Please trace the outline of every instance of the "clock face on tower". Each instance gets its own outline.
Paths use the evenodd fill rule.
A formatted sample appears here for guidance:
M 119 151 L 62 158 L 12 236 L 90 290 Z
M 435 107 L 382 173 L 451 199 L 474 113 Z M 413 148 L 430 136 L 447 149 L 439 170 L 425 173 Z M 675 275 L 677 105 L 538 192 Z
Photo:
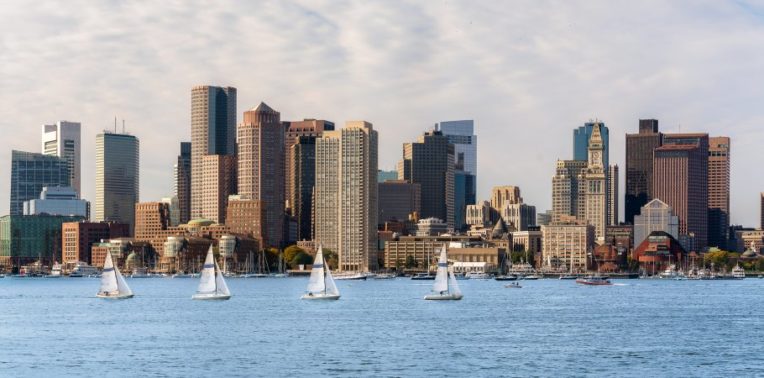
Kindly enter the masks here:
M 592 162 L 598 161 L 599 159 L 599 152 L 593 152 L 592 155 Z

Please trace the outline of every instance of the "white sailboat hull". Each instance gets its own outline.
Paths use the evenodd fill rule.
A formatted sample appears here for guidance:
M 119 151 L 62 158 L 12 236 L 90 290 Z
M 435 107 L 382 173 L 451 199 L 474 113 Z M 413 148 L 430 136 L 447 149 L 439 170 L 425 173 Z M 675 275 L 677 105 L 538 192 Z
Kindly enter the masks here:
M 463 296 L 462 294 L 458 294 L 453 293 L 449 294 L 433 294 L 427 295 L 423 298 L 426 300 L 460 300 L 464 297 Z
M 340 296 L 339 294 L 327 294 L 320 293 L 316 294 L 304 294 L 301 298 L 301 299 L 308 300 L 337 300 L 341 297 Z
M 206 294 L 194 294 L 192 297 L 193 300 L 227 300 L 231 298 L 231 295 L 220 294 L 216 293 L 208 293 Z
M 119 294 L 115 295 L 99 293 L 96 295 L 98 298 L 109 299 L 126 299 L 131 298 L 135 295 L 131 294 Z

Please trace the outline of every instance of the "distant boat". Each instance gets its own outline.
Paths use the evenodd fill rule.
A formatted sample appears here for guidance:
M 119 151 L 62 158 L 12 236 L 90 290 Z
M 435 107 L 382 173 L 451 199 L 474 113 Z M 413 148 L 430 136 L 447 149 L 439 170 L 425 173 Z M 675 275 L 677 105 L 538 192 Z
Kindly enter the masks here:
M 378 280 L 387 280 L 396 278 L 396 275 L 391 273 L 381 273 L 373 276 L 373 279 Z
M 524 276 L 520 279 L 525 280 L 538 280 L 540 277 L 538 275 L 532 274 L 530 275 Z
M 98 274 L 98 270 L 94 267 L 91 266 L 85 262 L 77 262 L 74 267 L 69 276 L 73 278 L 78 277 L 88 277 L 92 275 Z
M 231 295 L 226 283 L 222 272 L 219 268 L 214 258 L 212 245 L 211 244 L 203 266 L 199 285 L 196 294 L 192 295 L 192 299 L 201 300 L 225 300 L 230 299 Z
M 340 274 L 336 275 L 333 279 L 340 280 L 367 280 L 367 275 L 359 272 L 358 273 Z
M 130 276 L 130 278 L 151 278 L 152 274 L 148 273 L 148 269 L 144 267 L 134 267 L 133 272 Z
M 576 280 L 576 283 L 584 285 L 595 286 L 605 286 L 612 285 L 608 278 L 599 276 L 598 274 L 593 276 L 589 276 L 581 278 Z
M 436 276 L 428 273 L 418 273 L 411 277 L 412 280 L 434 280 Z
M 465 277 L 469 279 L 482 280 L 487 280 L 491 278 L 491 275 L 487 273 L 483 272 L 466 272 Z
M 231 295 L 222 273 L 217 264 L 214 258 L 212 245 L 211 244 L 204 263 L 199 285 L 196 294 L 192 295 L 192 299 L 199 300 L 225 300 L 230 299 Z
M 107 252 L 102 275 L 101 276 L 101 287 L 96 297 L 110 299 L 125 299 L 133 297 L 133 294 L 117 267 L 113 263 L 111 253 Z
M 745 270 L 740 265 L 736 265 L 732 270 L 732 278 L 735 279 L 744 279 L 745 277 Z
M 513 283 L 505 285 L 504 287 L 507 288 L 522 288 L 522 286 L 517 282 L 513 282 Z
M 55 261 L 51 269 L 51 273 L 43 277 L 48 278 L 61 278 L 62 276 L 62 265 Z
M 558 278 L 561 280 L 574 280 L 578 278 L 576 275 L 570 274 L 565 274 L 567 275 L 562 275 Z
M 493 278 L 497 281 L 515 281 L 519 278 L 517 276 L 512 274 L 507 274 L 509 275 L 500 275 Z
M 459 289 L 458 284 L 453 272 L 448 269 L 447 253 L 445 245 L 441 248 L 441 253 L 438 261 L 436 277 L 432 289 L 432 294 L 427 295 L 423 298 L 426 300 L 460 300 L 463 296 Z
M 329 269 L 323 256 L 322 247 L 319 245 L 313 264 L 308 285 L 305 294 L 300 298 L 308 300 L 336 300 L 340 298 L 340 294 Z

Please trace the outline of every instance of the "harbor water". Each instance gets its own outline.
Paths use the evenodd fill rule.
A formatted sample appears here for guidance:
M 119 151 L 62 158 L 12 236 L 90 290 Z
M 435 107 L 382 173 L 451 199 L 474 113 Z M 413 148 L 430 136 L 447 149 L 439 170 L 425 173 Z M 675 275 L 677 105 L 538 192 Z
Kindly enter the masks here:
M 587 287 L 563 280 L 520 281 L 523 289 L 505 289 L 504 282 L 471 280 L 459 281 L 465 298 L 460 301 L 431 302 L 422 300 L 432 282 L 406 279 L 337 282 L 342 298 L 337 301 L 301 301 L 308 278 L 227 279 L 233 298 L 223 302 L 191 301 L 198 280 L 185 278 L 127 279 L 136 297 L 119 301 L 95 299 L 100 280 L 91 278 L 8 278 L 0 279 L 0 376 L 396 376 L 523 376 L 752 376 L 764 373 L 764 326 L 764 279 L 724 281 L 617 280 L 609 287 Z

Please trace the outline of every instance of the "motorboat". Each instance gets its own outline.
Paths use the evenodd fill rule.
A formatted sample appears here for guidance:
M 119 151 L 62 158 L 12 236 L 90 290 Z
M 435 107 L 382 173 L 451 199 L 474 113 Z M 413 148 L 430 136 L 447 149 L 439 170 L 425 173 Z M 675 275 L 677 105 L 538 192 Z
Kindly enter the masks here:
M 524 280 L 537 280 L 541 277 L 535 274 L 530 274 L 532 275 L 527 275 L 522 277 L 521 279 Z
M 576 283 L 584 285 L 595 286 L 607 286 L 612 284 L 608 278 L 597 275 L 592 276 L 587 276 L 582 278 L 576 279 Z
M 95 267 L 91 266 L 85 262 L 77 262 L 74 267 L 70 273 L 69 277 L 88 277 L 99 273 Z
M 740 266 L 741 265 L 736 265 L 732 270 L 732 278 L 737 279 L 743 279 L 746 277 L 745 274 L 745 269 Z
M 352 273 L 347 273 L 339 274 L 334 277 L 335 280 L 366 280 L 367 276 L 364 274 L 360 272 L 354 272 L 356 273 L 350 272 Z
M 507 275 L 502 275 L 496 276 L 493 278 L 497 281 L 515 281 L 519 278 L 518 277 L 517 275 L 509 274 Z
M 133 273 L 130 276 L 130 278 L 150 278 L 152 274 L 148 273 L 148 269 L 144 267 L 137 267 L 133 269 Z
M 52 266 L 50 274 L 49 274 L 43 277 L 47 278 L 61 278 L 62 276 L 62 265 L 56 262 Z
M 470 279 L 481 280 L 487 280 L 491 278 L 491 275 L 487 273 L 483 272 L 467 272 L 464 276 Z
M 433 280 L 435 279 L 435 275 L 431 275 L 428 271 L 428 273 L 418 273 L 411 277 L 412 280 Z
M 522 284 L 521 286 L 518 282 L 513 282 L 513 283 L 505 285 L 503 286 L 506 288 L 522 288 Z
M 578 279 L 578 277 L 577 275 L 569 274 L 564 274 L 566 275 L 562 275 L 558 278 L 561 280 L 574 280 Z

